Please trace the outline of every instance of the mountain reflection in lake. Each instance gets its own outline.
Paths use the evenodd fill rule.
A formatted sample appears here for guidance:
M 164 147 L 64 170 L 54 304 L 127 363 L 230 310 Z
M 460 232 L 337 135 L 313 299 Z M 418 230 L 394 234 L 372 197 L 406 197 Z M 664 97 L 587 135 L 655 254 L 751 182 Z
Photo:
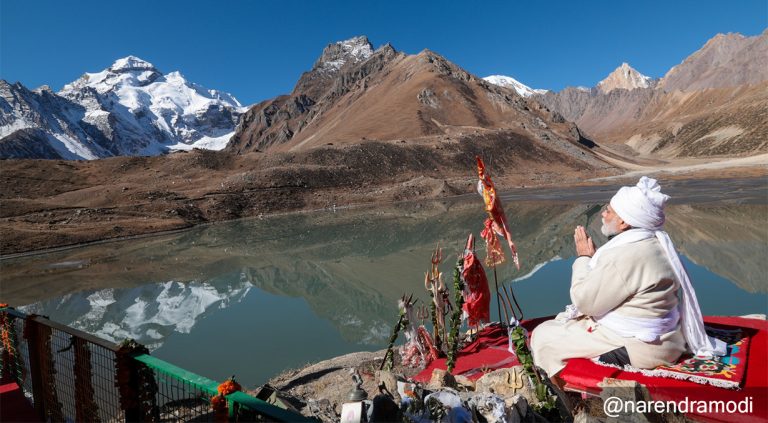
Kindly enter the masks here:
M 43 255 L 2 260 L 2 300 L 113 341 L 131 337 L 153 349 L 152 354 L 210 378 L 223 379 L 234 373 L 248 385 L 260 384 L 281 370 L 353 351 L 383 349 L 397 316 L 397 297 L 412 292 L 423 301 L 429 298 L 423 288 L 423 272 L 428 271 L 431 251 L 439 241 L 446 258 L 440 267 L 449 283 L 456 255 L 470 231 L 479 232 L 484 216 L 481 199 L 473 197 L 465 200 L 280 216 L 201 227 L 175 235 L 104 244 Z M 667 228 L 689 267 L 704 315 L 736 315 L 767 312 L 768 204 L 683 204 L 669 205 Z M 572 202 L 507 200 L 506 209 L 520 253 L 521 271 L 506 263 L 498 269 L 498 282 L 513 286 L 527 317 L 555 314 L 570 302 L 568 295 L 570 268 L 574 255 L 572 236 L 574 225 L 587 225 L 599 245 L 605 241 L 599 233 L 601 205 Z M 485 255 L 479 242 L 479 256 Z

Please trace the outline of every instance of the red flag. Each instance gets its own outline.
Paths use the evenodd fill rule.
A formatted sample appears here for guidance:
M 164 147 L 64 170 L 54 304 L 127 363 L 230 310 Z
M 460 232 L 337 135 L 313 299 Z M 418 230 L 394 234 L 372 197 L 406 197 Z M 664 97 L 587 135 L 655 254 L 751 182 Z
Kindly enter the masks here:
M 491 296 L 485 271 L 474 253 L 474 237 L 470 233 L 466 246 L 463 257 L 462 277 L 466 285 L 463 308 L 468 317 L 469 326 L 476 326 L 483 322 L 490 322 L 490 313 L 489 309 Z
M 519 261 L 515 245 L 508 227 L 507 220 L 500 201 L 497 196 L 495 187 L 489 175 L 486 173 L 484 163 L 480 157 L 476 156 L 479 180 L 478 185 L 478 190 L 483 197 L 485 205 L 485 209 L 489 217 L 485 224 L 485 228 L 481 236 L 487 241 L 488 254 L 487 261 L 489 266 L 494 266 L 504 261 L 502 249 L 493 235 L 493 231 L 507 240 L 516 268 L 520 269 Z

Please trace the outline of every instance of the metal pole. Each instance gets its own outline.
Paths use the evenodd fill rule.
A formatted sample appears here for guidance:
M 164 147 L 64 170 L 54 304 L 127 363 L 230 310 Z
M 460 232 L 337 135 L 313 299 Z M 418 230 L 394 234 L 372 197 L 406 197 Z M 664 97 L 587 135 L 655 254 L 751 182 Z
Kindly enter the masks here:
M 32 384 L 33 403 L 35 411 L 42 421 L 47 421 L 43 380 L 40 366 L 43 360 L 41 356 L 40 339 L 38 327 L 39 323 L 32 319 L 28 318 L 25 322 L 25 337 L 27 337 L 28 347 L 28 351 L 30 359 L 30 377 Z
M 493 266 L 494 280 L 497 299 L 497 311 L 500 323 L 501 321 L 502 323 L 502 327 L 505 326 L 505 322 L 502 322 L 502 320 L 500 302 L 501 301 L 500 296 L 498 289 L 496 266 L 495 265 Z
M 504 312 L 505 320 L 507 322 L 511 321 L 510 320 L 508 310 L 508 302 L 504 302 L 504 307 L 502 308 Z M 503 298 L 497 290 L 497 298 L 499 298 L 503 300 L 504 296 Z

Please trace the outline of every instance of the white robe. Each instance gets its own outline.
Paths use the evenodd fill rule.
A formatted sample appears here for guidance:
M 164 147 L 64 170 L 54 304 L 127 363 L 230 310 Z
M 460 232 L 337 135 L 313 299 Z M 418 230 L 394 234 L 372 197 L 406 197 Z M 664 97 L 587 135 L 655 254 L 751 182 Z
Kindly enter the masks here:
M 591 316 L 601 316 L 611 311 L 623 316 L 647 318 L 660 318 L 668 315 L 678 304 L 677 296 L 679 284 L 664 252 L 656 238 L 649 238 L 605 251 L 594 269 L 588 269 L 589 257 L 579 257 L 574 263 L 570 293 L 572 302 L 586 316 L 565 322 L 553 320 L 542 323 L 532 333 L 531 348 L 535 364 L 543 368 L 550 377 L 560 372 L 569 358 L 592 358 L 621 347 L 626 347 L 632 365 L 641 368 L 653 368 L 659 365 L 673 363 L 685 350 L 685 342 L 679 323 L 676 329 L 663 335 L 655 342 L 644 342 L 632 337 L 623 337 L 596 322 Z

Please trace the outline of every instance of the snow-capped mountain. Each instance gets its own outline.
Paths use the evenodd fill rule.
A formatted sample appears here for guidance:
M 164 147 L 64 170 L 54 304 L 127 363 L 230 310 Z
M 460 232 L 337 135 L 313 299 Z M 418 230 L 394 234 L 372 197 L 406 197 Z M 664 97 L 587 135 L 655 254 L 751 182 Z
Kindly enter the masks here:
M 239 117 L 246 109 L 232 95 L 209 89 L 188 81 L 178 72 L 163 74 L 150 63 L 133 56 L 129 56 L 114 62 L 109 68 L 97 73 L 87 73 L 55 94 L 46 88 L 30 91 L 18 83 L 12 85 L 0 80 L 0 157 L 16 157 L 92 159 L 121 155 L 157 155 L 168 151 L 201 148 L 218 150 L 224 147 L 233 133 Z M 37 144 L 35 150 L 43 149 L 46 154 L 40 156 L 30 155 L 29 143 Z
M 621 89 L 632 90 L 638 88 L 648 88 L 654 86 L 654 80 L 651 78 L 642 74 L 633 68 L 628 63 L 624 62 L 603 80 L 597 84 L 597 88 L 603 93 L 607 93 L 615 89 Z
M 543 94 L 549 91 L 548 90 L 542 89 L 533 89 L 511 77 L 502 75 L 492 75 L 482 78 L 488 82 L 503 87 L 512 88 L 520 95 L 524 97 L 529 97 L 535 94 Z
M 111 150 L 109 136 L 92 125 L 83 122 L 86 112 L 86 108 L 63 97 L 57 95 L 46 86 L 32 91 L 18 83 L 12 85 L 0 79 L 0 158 L 91 159 L 116 155 Z
M 134 339 L 153 350 L 162 346 L 164 339 L 172 333 L 189 333 L 198 321 L 216 310 L 226 308 L 230 305 L 241 301 L 251 291 L 252 285 L 246 281 L 241 281 L 235 286 L 228 286 L 224 289 L 205 282 L 193 282 L 185 283 L 170 281 L 164 283 L 149 285 L 128 289 L 107 289 L 74 293 L 61 298 L 21 307 L 22 311 L 29 313 L 43 313 L 55 320 L 112 342 L 119 342 L 128 338 Z

